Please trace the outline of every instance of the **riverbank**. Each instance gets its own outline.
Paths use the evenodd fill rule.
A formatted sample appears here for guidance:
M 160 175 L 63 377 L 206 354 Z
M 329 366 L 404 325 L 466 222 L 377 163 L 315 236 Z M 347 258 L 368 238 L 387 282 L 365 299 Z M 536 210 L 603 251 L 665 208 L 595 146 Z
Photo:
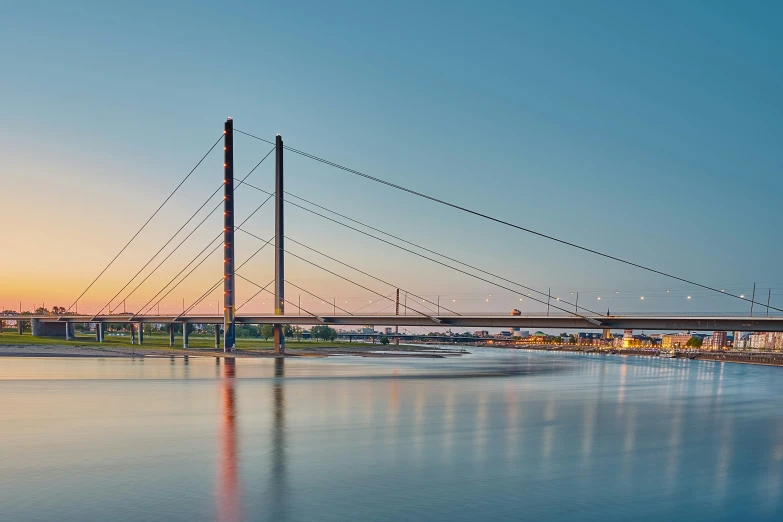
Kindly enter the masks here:
M 783 353 L 740 352 L 736 351 L 722 351 L 720 352 L 687 352 L 677 353 L 673 358 L 705 361 L 728 362 L 774 366 L 783 366 Z M 513 347 L 513 349 L 526 349 L 542 351 L 550 351 L 570 353 L 597 353 L 605 355 L 660 357 L 661 350 L 653 349 L 615 349 L 599 348 L 590 346 L 580 347 L 568 345 L 531 345 L 523 348 Z

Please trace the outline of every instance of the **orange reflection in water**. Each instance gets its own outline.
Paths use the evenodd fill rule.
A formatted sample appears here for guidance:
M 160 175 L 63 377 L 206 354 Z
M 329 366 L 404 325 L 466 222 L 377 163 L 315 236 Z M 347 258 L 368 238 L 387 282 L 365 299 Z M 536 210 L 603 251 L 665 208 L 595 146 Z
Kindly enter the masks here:
M 237 447 L 237 431 L 235 381 L 236 367 L 234 358 L 224 358 L 222 377 L 222 418 L 220 434 L 220 445 L 219 470 L 216 495 L 217 509 L 217 520 L 224 522 L 234 522 L 240 520 Z

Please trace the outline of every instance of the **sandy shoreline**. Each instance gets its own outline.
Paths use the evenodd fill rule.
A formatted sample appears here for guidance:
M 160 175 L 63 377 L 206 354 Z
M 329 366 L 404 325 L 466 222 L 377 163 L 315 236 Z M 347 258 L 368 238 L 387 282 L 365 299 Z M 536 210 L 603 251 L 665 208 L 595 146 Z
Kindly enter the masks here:
M 0 357 L 75 357 L 116 358 L 206 356 L 225 356 L 222 351 L 211 349 L 166 349 L 139 347 L 98 347 L 86 345 L 35 344 L 14 345 L 0 345 Z M 339 347 L 331 347 L 327 345 L 288 350 L 287 357 L 309 357 L 352 356 L 385 358 L 394 357 L 439 358 L 459 356 L 468 352 L 463 349 L 447 349 L 407 346 L 402 347 L 379 345 L 375 348 L 360 345 L 355 348 Z M 276 357 L 272 349 L 238 349 L 234 356 L 239 357 Z

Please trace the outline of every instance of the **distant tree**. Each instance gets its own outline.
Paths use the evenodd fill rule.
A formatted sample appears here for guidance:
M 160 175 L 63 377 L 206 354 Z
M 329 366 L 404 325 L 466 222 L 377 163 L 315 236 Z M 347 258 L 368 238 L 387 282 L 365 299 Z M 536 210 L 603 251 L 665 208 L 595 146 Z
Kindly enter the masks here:
M 569 343 L 572 344 L 576 344 L 577 342 L 576 336 L 574 334 L 570 334 L 568 335 Z
M 244 324 L 240 325 L 236 325 L 235 329 L 235 333 L 236 337 L 241 338 L 255 337 L 259 337 L 260 333 L 259 328 L 254 325 L 247 325 Z
M 330 341 L 334 341 L 337 337 L 337 331 L 334 329 L 326 325 L 318 325 L 312 327 L 310 331 L 312 338 Z
M 310 328 L 310 336 L 314 339 L 323 339 L 322 334 L 323 336 L 323 326 L 321 325 L 317 325 Z
M 315 339 L 325 339 L 325 329 L 324 331 L 325 326 L 323 325 L 318 325 L 311 327 L 310 332 L 312 338 Z
M 694 336 L 689 339 L 686 343 L 686 347 L 698 348 L 702 346 L 703 342 L 703 338 L 696 337 Z
M 390 341 L 388 337 L 384 335 L 380 337 L 380 343 L 383 345 L 388 345 Z
M 293 333 L 294 337 L 298 340 L 301 340 L 303 334 L 303 330 L 300 326 L 296 326 L 294 327 L 293 328 Z
M 264 339 L 265 341 L 267 340 L 274 335 L 273 326 L 274 325 L 268 324 L 263 324 L 261 327 L 261 335 Z
M 43 307 L 38 307 L 35 311 L 35 315 L 47 315 L 50 313 L 49 310 Z

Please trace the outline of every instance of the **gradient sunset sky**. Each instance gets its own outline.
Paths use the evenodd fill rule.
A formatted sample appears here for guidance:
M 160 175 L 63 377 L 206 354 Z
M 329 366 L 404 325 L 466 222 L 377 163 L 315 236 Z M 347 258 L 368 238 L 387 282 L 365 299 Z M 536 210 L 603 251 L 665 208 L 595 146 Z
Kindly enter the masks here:
M 0 217 L 4 226 L 0 262 L 0 307 L 69 306 L 220 136 L 225 117 L 234 117 L 235 127 L 272 140 L 279 132 L 287 144 L 378 177 L 552 235 L 743 295 L 758 281 L 757 299 L 783 308 L 782 244 L 778 236 L 783 192 L 783 64 L 782 7 L 779 2 L 394 2 L 296 2 L 26 2 L 0 5 L 2 125 L 0 129 Z M 580 291 L 580 304 L 601 311 L 747 311 L 747 305 L 455 211 L 287 152 L 285 185 L 290 192 L 435 250 L 565 299 Z M 542 310 L 542 306 L 357 234 L 290 206 L 286 223 L 289 236 L 406 289 L 460 311 Z M 80 311 L 98 311 L 222 182 L 222 158 L 219 146 L 119 260 L 80 302 Z M 286 279 L 349 310 L 392 311 L 390 302 L 291 257 Z M 222 229 L 219 211 L 127 301 L 131 310 L 143 305 Z M 218 252 L 161 303 L 161 311 L 176 312 L 220 279 L 223 264 Z M 243 177 L 271 148 L 266 144 L 236 135 L 236 177 Z M 289 243 L 290 250 L 389 296 L 395 290 Z M 241 271 L 246 277 L 265 285 L 273 276 L 271 249 L 266 249 Z M 247 229 L 268 240 L 273 234 L 272 203 L 249 220 Z M 245 187 L 237 190 L 237 220 L 242 221 L 266 196 Z M 272 155 L 247 181 L 268 191 L 274 188 Z M 316 312 L 332 308 L 290 286 L 287 297 Z M 257 239 L 237 232 L 237 259 L 241 263 L 261 244 Z M 272 311 L 271 301 L 262 295 L 241 311 Z M 257 290 L 239 280 L 239 304 Z M 219 289 L 198 310 L 216 312 Z

